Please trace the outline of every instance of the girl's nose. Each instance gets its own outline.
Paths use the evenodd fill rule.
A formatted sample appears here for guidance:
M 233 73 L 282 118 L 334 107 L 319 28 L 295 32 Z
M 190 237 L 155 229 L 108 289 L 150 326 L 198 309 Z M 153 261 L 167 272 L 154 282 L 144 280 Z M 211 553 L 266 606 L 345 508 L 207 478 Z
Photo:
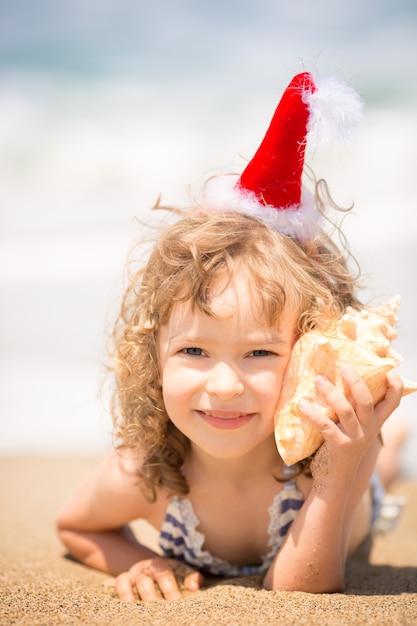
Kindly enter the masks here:
M 210 371 L 206 386 L 208 393 L 226 399 L 234 397 L 243 393 L 244 389 L 244 384 L 241 375 L 233 367 L 226 363 L 222 362 L 216 364 Z

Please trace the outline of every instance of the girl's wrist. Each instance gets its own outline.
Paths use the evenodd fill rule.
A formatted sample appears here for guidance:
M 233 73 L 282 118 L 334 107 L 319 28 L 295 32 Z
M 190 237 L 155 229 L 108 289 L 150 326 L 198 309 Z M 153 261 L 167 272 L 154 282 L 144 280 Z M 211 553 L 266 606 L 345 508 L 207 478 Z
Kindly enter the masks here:
M 352 485 L 357 471 L 357 467 L 351 467 L 345 463 L 330 463 L 329 454 L 324 444 L 318 455 L 316 455 L 311 464 L 311 469 L 313 484 L 313 491 L 317 493 L 327 493 L 330 495 L 335 495 L 342 494 L 344 498 Z

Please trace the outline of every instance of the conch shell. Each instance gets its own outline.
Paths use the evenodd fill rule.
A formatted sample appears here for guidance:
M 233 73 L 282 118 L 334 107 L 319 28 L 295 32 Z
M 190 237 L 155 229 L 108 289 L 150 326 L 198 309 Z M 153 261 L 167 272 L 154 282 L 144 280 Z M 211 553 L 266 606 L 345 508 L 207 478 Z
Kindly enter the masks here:
M 335 321 L 322 324 L 317 328 L 302 335 L 293 348 L 290 360 L 285 374 L 277 407 L 275 411 L 275 440 L 281 457 L 287 465 L 291 465 L 313 454 L 323 442 L 323 437 L 316 427 L 299 412 L 298 403 L 303 397 L 320 408 L 327 416 L 336 422 L 337 416 L 316 393 L 315 380 L 317 373 L 325 376 L 347 395 L 341 375 L 341 368 L 347 364 L 352 365 L 364 379 L 376 405 L 386 394 L 386 374 L 401 363 L 402 358 L 391 349 L 391 342 L 396 336 L 397 314 L 400 302 L 399 296 L 394 296 L 387 302 L 378 306 L 365 308 L 359 311 L 349 307 L 343 315 Z M 403 396 L 417 390 L 417 383 L 403 380 L 404 384 Z

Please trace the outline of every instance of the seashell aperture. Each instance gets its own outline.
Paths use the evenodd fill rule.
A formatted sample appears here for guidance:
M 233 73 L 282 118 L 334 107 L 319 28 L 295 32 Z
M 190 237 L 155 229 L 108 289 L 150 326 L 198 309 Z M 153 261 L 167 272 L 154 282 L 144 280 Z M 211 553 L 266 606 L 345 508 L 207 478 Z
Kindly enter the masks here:
M 275 439 L 280 456 L 287 465 L 292 465 L 314 453 L 324 441 L 320 431 L 303 416 L 298 408 L 299 401 L 304 398 L 317 406 L 331 419 L 336 422 L 338 417 L 324 402 L 316 392 L 315 379 L 319 373 L 325 376 L 348 396 L 348 391 L 345 387 L 341 375 L 341 368 L 348 363 L 353 366 L 363 378 L 371 392 L 374 404 L 382 400 L 386 392 L 386 374 L 401 363 L 402 359 L 391 347 L 391 342 L 396 336 L 397 315 L 400 302 L 399 296 L 394 296 L 387 302 L 378 306 L 365 308 L 358 310 L 349 307 L 343 315 L 335 321 L 322 324 L 317 328 L 302 335 L 294 345 L 289 363 L 284 377 L 279 400 L 275 412 Z M 403 380 L 404 384 L 403 396 L 417 390 L 417 383 Z

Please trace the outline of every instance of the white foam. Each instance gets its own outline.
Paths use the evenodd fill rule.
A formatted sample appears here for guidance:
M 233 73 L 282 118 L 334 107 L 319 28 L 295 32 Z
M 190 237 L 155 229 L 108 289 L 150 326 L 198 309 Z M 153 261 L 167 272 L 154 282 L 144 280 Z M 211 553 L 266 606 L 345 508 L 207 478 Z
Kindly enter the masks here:
M 208 88 L 178 95 L 175 108 L 169 107 L 160 89 L 138 88 L 126 82 L 110 81 L 74 91 L 49 84 L 4 82 L 0 86 L 0 288 L 3 295 L 0 315 L 2 350 L 0 367 L 3 383 L 1 406 L 2 435 L 0 449 L 37 449 L 105 445 L 101 434 L 101 407 L 96 403 L 106 317 L 120 288 L 120 275 L 132 237 L 134 216 L 146 218 L 160 191 L 164 202 L 182 203 L 186 198 L 186 186 L 200 181 L 204 173 L 233 164 L 239 172 L 256 149 L 273 110 L 257 93 L 244 102 L 237 96 L 223 109 Z M 357 257 L 372 273 L 368 295 L 377 298 L 399 292 L 402 296 L 398 351 L 405 357 L 404 376 L 417 378 L 415 314 L 416 308 L 416 238 L 415 179 L 417 114 L 409 109 L 367 110 L 365 122 L 352 146 L 341 151 L 308 155 L 311 166 L 328 179 L 334 198 L 342 205 L 355 200 L 355 216 L 345 223 Z M 417 432 L 411 421 L 417 409 L 416 399 L 411 395 L 403 404 L 413 432 L 408 464 L 416 471 Z M 197 91 L 199 106 L 194 105 Z

